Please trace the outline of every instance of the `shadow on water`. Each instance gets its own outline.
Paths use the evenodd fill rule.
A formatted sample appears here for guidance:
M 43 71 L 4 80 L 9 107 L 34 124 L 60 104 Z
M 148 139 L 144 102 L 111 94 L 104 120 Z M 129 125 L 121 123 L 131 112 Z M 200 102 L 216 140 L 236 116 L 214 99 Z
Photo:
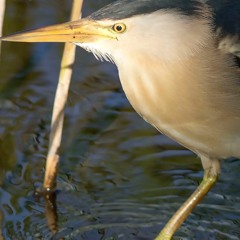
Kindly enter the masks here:
M 47 149 L 52 105 L 57 80 L 62 49 L 62 44 L 36 44 L 4 43 L 0 68 L 0 226 L 0 239 L 105 239 L 153 239 L 168 219 L 200 182 L 202 175 L 202 168 L 199 160 L 191 153 L 159 133 L 141 119 L 129 105 L 122 91 L 118 80 L 116 68 L 112 64 L 97 62 L 90 54 L 78 49 L 72 84 L 67 107 L 61 151 L 61 162 L 57 181 L 58 189 L 52 200 L 36 196 L 35 191 L 42 186 Z M 217 184 L 204 200 L 194 211 L 177 233 L 175 239 L 240 239 L 240 194 L 238 177 L 240 164 L 236 159 L 224 162 L 223 172 Z M 69 15 L 71 1 L 11 1 L 7 6 L 4 34 L 21 30 L 66 21 Z M 86 1 L 84 5 L 85 15 L 110 1 Z

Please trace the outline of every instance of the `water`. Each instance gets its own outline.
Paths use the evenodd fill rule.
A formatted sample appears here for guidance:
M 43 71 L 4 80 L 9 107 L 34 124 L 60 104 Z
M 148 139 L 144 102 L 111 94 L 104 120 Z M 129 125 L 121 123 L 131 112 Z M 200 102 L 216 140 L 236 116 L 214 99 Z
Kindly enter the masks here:
M 117 71 L 112 64 L 99 62 L 91 55 L 78 48 L 73 78 L 66 111 L 60 167 L 57 182 L 56 206 L 35 195 L 34 191 L 42 185 L 49 136 L 51 113 L 63 44 L 47 44 L 3 43 L 0 67 L 0 116 L 0 239 L 82 239 L 86 240 L 145 239 L 153 239 L 173 213 L 198 185 L 203 174 L 200 160 L 190 152 L 159 133 L 140 118 L 133 110 L 127 101 L 119 83 Z M 224 161 L 221 177 L 214 188 L 194 211 L 176 234 L 174 239 L 240 239 L 240 186 L 238 181 L 240 162 L 236 160 Z M 4 33 L 7 34 L 21 30 L 67 21 L 72 1 L 23 1 L 7 1 Z M 109 2 L 89 0 L 84 2 L 84 12 L 85 16 Z

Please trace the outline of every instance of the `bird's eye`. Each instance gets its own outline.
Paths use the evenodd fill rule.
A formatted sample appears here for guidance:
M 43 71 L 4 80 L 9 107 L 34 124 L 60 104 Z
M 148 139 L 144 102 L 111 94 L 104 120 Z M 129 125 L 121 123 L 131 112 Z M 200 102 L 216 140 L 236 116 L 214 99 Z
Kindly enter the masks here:
M 117 23 L 113 25 L 112 29 L 117 33 L 122 33 L 126 31 L 126 25 L 122 23 Z

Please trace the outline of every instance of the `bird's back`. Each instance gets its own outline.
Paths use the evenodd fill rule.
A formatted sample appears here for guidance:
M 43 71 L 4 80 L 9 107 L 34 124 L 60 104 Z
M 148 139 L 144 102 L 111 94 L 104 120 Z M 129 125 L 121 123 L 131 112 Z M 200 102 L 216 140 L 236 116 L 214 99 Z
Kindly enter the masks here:
M 221 0 L 215 1 L 217 0 L 208 0 L 207 3 L 212 9 L 214 14 L 213 16 L 214 22 L 215 30 L 217 33 L 219 41 L 219 48 L 224 52 L 228 52 L 234 55 L 235 55 L 237 64 L 238 64 L 240 68 L 240 1 L 238 0 Z

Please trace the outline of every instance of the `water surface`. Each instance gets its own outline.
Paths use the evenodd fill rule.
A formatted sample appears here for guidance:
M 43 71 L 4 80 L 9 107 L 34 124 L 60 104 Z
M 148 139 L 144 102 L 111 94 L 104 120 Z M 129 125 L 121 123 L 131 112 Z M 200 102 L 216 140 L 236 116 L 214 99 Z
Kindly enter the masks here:
M 87 240 L 140 239 L 153 239 L 169 218 L 186 198 L 190 195 L 200 182 L 203 174 L 200 160 L 190 152 L 159 133 L 139 117 L 128 103 L 119 83 L 117 69 L 112 64 L 99 62 L 90 54 L 78 48 L 73 78 L 66 111 L 60 167 L 57 182 L 56 206 L 57 216 L 49 217 L 49 206 L 42 198 L 34 196 L 34 191 L 42 186 L 49 136 L 51 114 L 54 95 L 56 87 L 63 44 L 46 43 L 42 44 L 3 43 L 0 67 L 0 224 L 0 239 L 82 239 Z M 221 175 L 217 184 L 204 200 L 194 211 L 176 234 L 174 239 L 240 239 L 240 184 L 238 180 L 240 169 L 240 162 L 236 160 L 224 161 Z M 67 21 L 71 6 L 71 1 L 61 0 L 43 1 L 30 1 L 16 0 L 7 2 L 4 34 Z M 84 4 L 84 16 L 85 16 L 111 1 L 88 0 Z

